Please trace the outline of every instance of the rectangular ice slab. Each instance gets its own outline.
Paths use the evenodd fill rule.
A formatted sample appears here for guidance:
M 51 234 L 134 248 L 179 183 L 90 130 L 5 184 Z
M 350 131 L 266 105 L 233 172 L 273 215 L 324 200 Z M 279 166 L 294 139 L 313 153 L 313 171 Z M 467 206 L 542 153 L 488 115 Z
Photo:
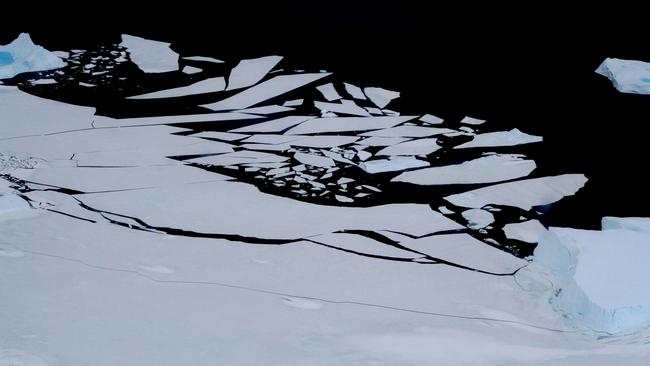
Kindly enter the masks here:
M 553 299 L 553 304 L 579 327 L 598 332 L 604 332 L 612 334 L 635 331 L 650 324 L 650 268 L 647 264 L 650 257 L 650 233 L 616 229 L 596 231 L 561 228 L 551 228 L 550 231 L 543 232 L 534 254 L 534 262 L 553 276 L 552 280 L 556 289 Z
M 129 52 L 131 61 L 135 63 L 140 69 L 146 73 L 161 73 L 179 70 L 178 60 L 180 56 L 170 48 L 170 43 L 151 40 L 126 34 L 122 34 L 122 42 L 120 45 L 126 48 Z
M 42 47 L 34 44 L 28 33 L 21 33 L 15 40 L 8 44 L 0 47 L 0 79 L 11 78 L 21 73 L 28 72 L 42 71 L 65 67 L 66 63 L 54 53 L 49 51 Z
M 391 127 L 415 118 L 415 116 L 402 116 L 400 117 L 359 117 L 319 118 L 307 121 L 287 131 L 287 134 L 307 134 L 329 132 L 361 131 L 386 128 Z
M 176 88 L 163 90 L 129 97 L 126 99 L 154 99 L 176 97 L 223 91 L 225 87 L 225 79 L 222 77 L 216 77 L 203 80 L 190 85 Z
M 627 60 L 612 58 L 606 58 L 595 71 L 597 73 L 610 79 L 614 87 L 619 91 L 625 93 L 650 94 L 650 63 L 634 60 Z

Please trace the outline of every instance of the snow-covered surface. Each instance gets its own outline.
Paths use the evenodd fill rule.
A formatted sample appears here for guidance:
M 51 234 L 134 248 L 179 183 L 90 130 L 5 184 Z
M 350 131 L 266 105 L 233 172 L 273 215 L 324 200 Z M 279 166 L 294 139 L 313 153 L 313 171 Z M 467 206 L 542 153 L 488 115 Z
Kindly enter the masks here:
M 606 58 L 598 67 L 595 72 L 608 78 L 617 90 L 624 93 L 650 94 L 650 63 L 636 60 L 628 60 L 613 58 Z
M 257 83 L 282 60 L 282 56 L 268 56 L 255 59 L 241 60 L 232 70 L 228 79 L 228 86 L 226 90 L 233 90 L 248 87 Z
M 603 217 L 601 221 L 602 228 L 603 230 L 618 229 L 622 229 L 634 231 L 645 232 L 650 233 L 650 218 L 642 217 Z
M 553 282 L 556 289 L 553 299 L 554 304 L 579 326 L 593 331 L 614 334 L 634 331 L 650 325 L 650 286 L 647 281 L 648 275 L 647 261 L 650 256 L 650 233 L 621 229 L 613 229 L 594 231 L 564 228 L 552 228 L 542 234 L 534 255 L 535 263 L 553 276 Z
M 462 217 L 467 220 L 467 226 L 472 229 L 481 229 L 486 227 L 494 222 L 494 218 L 493 214 L 485 210 L 479 209 L 469 209 L 461 213 Z
M 206 79 L 187 86 L 153 92 L 129 97 L 129 99 L 151 99 L 162 98 L 179 97 L 198 94 L 223 91 L 226 85 L 224 77 L 215 77 Z
M 34 44 L 28 33 L 21 33 L 15 40 L 6 45 L 0 45 L 0 79 L 8 79 L 22 73 L 50 70 L 64 67 L 67 63 L 55 54 L 38 45 Z
M 120 45 L 127 48 L 130 58 L 140 69 L 146 73 L 161 73 L 179 70 L 178 60 L 180 55 L 172 50 L 169 43 L 146 39 L 141 37 L 123 34 Z
M 544 139 L 540 136 L 536 136 L 527 134 L 515 128 L 509 131 L 502 131 L 485 133 L 474 136 L 472 140 L 460 145 L 456 146 L 456 148 L 497 147 L 500 146 L 509 146 L 539 142 L 540 142 Z
M 530 243 L 537 243 L 539 239 L 540 234 L 545 230 L 544 226 L 537 220 L 528 220 L 523 222 L 518 223 L 514 223 L 508 224 L 504 226 L 503 230 L 507 238 L 518 240 Z
M 372 174 L 376 173 L 385 172 L 400 171 L 413 168 L 419 168 L 429 166 L 428 162 L 411 157 L 402 157 L 398 156 L 390 159 L 380 159 L 363 162 L 358 165 L 365 171 Z

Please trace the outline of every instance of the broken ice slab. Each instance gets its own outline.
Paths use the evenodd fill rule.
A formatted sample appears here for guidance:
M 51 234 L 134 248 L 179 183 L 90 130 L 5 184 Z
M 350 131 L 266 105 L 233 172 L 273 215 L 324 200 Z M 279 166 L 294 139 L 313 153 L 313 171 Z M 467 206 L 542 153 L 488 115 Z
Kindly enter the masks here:
M 511 273 L 521 267 L 526 265 L 526 262 L 512 255 L 484 243 L 467 234 L 447 234 L 443 235 L 437 235 L 416 239 L 408 239 L 401 241 L 401 245 L 436 258 L 470 268 L 495 273 Z
M 622 229 L 634 231 L 645 232 L 650 233 L 650 218 L 642 217 L 603 217 L 601 221 L 602 228 L 603 230 L 618 229 Z
M 29 82 L 33 85 L 48 85 L 55 84 L 58 82 L 56 81 L 57 80 L 45 78 L 47 79 L 40 79 L 31 81 Z
M 93 127 L 98 128 L 125 127 L 155 125 L 188 123 L 238 120 L 259 118 L 258 116 L 232 112 L 224 112 L 222 113 L 210 113 L 187 115 L 161 116 L 151 117 L 119 118 L 114 118 L 102 116 L 96 116 L 93 122 Z
M 459 122 L 463 124 L 475 125 L 479 125 L 484 123 L 487 121 L 480 119 L 474 118 L 466 116 Z
M 342 98 L 338 93 L 331 82 L 327 84 L 321 85 L 315 88 L 323 95 L 323 97 L 327 100 L 331 102 L 332 101 L 337 100 Z
M 352 115 L 361 116 L 372 116 L 365 109 L 360 107 L 350 100 L 343 99 L 338 103 L 332 103 L 320 102 L 318 101 L 314 102 L 315 107 L 324 112 L 335 112 L 335 113 Z
M 473 140 L 467 142 L 463 144 L 456 146 L 457 149 L 464 148 L 487 147 L 512 146 L 539 142 L 543 141 L 543 137 L 526 134 L 515 128 L 509 131 L 502 131 L 485 133 L 474 136 Z
M 383 115 L 383 114 L 382 110 L 378 109 L 379 108 L 369 107 L 365 107 L 366 110 L 372 115 Z
M 249 143 L 270 144 L 283 144 L 300 139 L 300 136 L 283 135 L 271 134 L 257 134 L 251 136 L 241 142 Z
M 233 90 L 251 86 L 262 80 L 283 58 L 280 56 L 267 56 L 261 58 L 241 60 L 231 71 L 228 80 L 228 86 L 226 90 Z
M 208 166 L 219 166 L 236 165 L 248 163 L 281 163 L 287 161 L 287 157 L 274 154 L 255 151 L 238 151 L 230 153 L 201 157 L 192 159 L 185 161 L 188 162 Z
M 421 255 L 389 245 L 382 243 L 361 235 L 342 233 L 332 233 L 323 235 L 316 236 L 310 239 L 333 247 L 358 253 L 368 255 L 389 257 L 396 258 L 414 258 L 421 257 Z
M 650 94 L 650 63 L 634 60 L 628 60 L 613 58 L 606 58 L 595 71 L 595 72 L 608 78 L 617 90 L 624 93 Z
M 462 193 L 444 197 L 445 200 L 457 206 L 471 208 L 480 208 L 486 205 L 492 204 L 517 207 L 526 210 L 530 210 L 534 206 L 546 205 L 557 201 L 566 196 L 573 195 L 587 182 L 587 178 L 581 174 L 565 174 L 563 175 L 543 177 L 498 184 Z
M 403 116 L 399 117 L 351 117 L 329 118 L 318 118 L 310 120 L 298 125 L 285 133 L 289 134 L 310 134 L 331 132 L 363 131 L 368 130 L 379 129 L 391 127 L 415 118 L 415 116 Z
M 296 99 L 294 100 L 290 100 L 283 103 L 282 106 L 290 107 L 294 107 L 302 105 L 304 100 L 302 99 Z
M 335 195 L 335 199 L 340 202 L 345 203 L 351 203 L 355 201 L 353 199 L 346 196 L 339 195 Z
M 182 70 L 183 73 L 191 75 L 191 74 L 195 74 L 203 71 L 202 70 L 202 69 L 195 67 L 189 66 L 185 66 Z
M 381 88 L 373 87 L 365 87 L 364 90 L 366 96 L 378 107 L 382 109 L 388 105 L 392 100 L 398 98 L 401 94 L 398 92 L 392 91 Z
M 242 113 L 263 115 L 287 112 L 295 110 L 294 108 L 285 106 L 272 105 L 263 106 L 250 108 L 249 108 L 236 111 Z
M 151 40 L 126 34 L 122 34 L 122 41 L 120 45 L 128 50 L 131 61 L 135 63 L 140 69 L 146 73 L 161 73 L 179 70 L 178 60 L 180 56 L 170 48 L 170 43 Z
M 648 282 L 648 258 L 650 258 L 650 233 L 619 229 L 596 231 L 561 228 L 551 228 L 541 234 L 539 243 L 534 252 L 533 262 L 551 275 L 555 291 L 551 302 L 580 328 L 590 331 L 617 334 L 633 332 L 650 325 L 650 282 Z
M 65 67 L 66 63 L 54 53 L 49 51 L 42 47 L 33 43 L 28 33 L 21 33 L 15 40 L 6 45 L 0 45 L 0 79 L 4 79 L 11 78 L 22 73 L 50 70 Z
M 449 209 L 445 206 L 439 206 L 437 210 L 443 214 L 447 215 L 454 214 L 454 211 L 453 211 Z
M 528 176 L 536 167 L 534 160 L 525 160 L 514 155 L 500 154 L 485 156 L 454 165 L 439 166 L 411 171 L 403 173 L 392 179 L 392 181 L 404 182 L 422 185 L 463 184 L 489 183 L 503 181 Z
M 511 223 L 504 226 L 503 230 L 505 234 L 508 239 L 513 239 L 518 240 L 529 243 L 537 243 L 540 235 L 546 228 L 537 220 L 529 220 L 523 222 L 515 223 Z
M 250 136 L 250 135 L 234 133 L 214 131 L 205 131 L 196 133 L 189 136 L 203 138 L 208 138 L 226 141 L 236 141 L 241 140 Z
M 414 140 L 386 147 L 375 154 L 378 155 L 428 155 L 438 150 L 442 147 L 437 144 L 437 140 L 434 138 L 425 138 L 423 139 Z
M 359 167 L 368 173 L 372 174 L 384 172 L 392 172 L 415 168 L 425 167 L 430 166 L 428 162 L 411 157 L 398 157 L 400 156 L 389 159 L 384 159 L 367 161 L 359 163 Z
M 280 75 L 244 90 L 226 99 L 213 103 L 202 105 L 202 106 L 216 111 L 221 110 L 231 110 L 247 108 L 272 98 L 303 86 L 329 75 L 326 73 L 313 73 L 311 74 Z
M 367 132 L 360 134 L 363 136 L 390 137 L 427 137 L 446 133 L 453 132 L 453 130 L 445 128 L 440 128 L 417 126 L 398 126 L 395 127 L 384 129 Z
M 179 97 L 223 91 L 225 87 L 225 79 L 222 77 L 214 77 L 197 82 L 186 86 L 162 90 L 154 92 L 127 97 L 127 99 L 155 99 Z
M 223 61 L 215 58 L 202 56 L 190 56 L 186 57 L 183 57 L 184 60 L 197 61 L 205 62 L 218 63 L 223 63 Z
M 336 165 L 330 157 L 320 156 L 298 152 L 294 154 L 294 158 L 298 161 L 303 164 L 308 165 L 319 167 L 328 168 Z
M 361 145 L 372 146 L 388 146 L 411 140 L 408 138 L 386 137 L 370 137 L 362 140 L 357 143 Z
M 462 212 L 461 214 L 464 219 L 468 222 L 467 226 L 471 229 L 475 230 L 484 228 L 494 222 L 494 218 L 493 214 L 487 211 L 480 209 L 470 209 Z
M 299 138 L 290 142 L 290 145 L 295 146 L 317 148 L 329 148 L 341 146 L 350 144 L 356 142 L 359 138 L 355 136 L 340 136 L 330 135 L 310 136 L 288 135 L 289 136 L 297 137 Z
M 419 120 L 425 123 L 430 124 L 439 125 L 437 124 L 442 124 L 444 120 L 443 119 L 433 115 L 429 114 L 424 114 Z
M 297 116 L 289 116 L 283 117 L 269 121 L 255 124 L 248 126 L 243 127 L 230 130 L 230 132 L 252 133 L 259 132 L 279 132 L 283 131 L 308 120 L 316 118 L 312 116 Z
M 346 83 L 344 83 L 344 86 L 347 93 L 355 99 L 363 100 L 367 99 L 361 88 L 358 87 L 354 85 Z

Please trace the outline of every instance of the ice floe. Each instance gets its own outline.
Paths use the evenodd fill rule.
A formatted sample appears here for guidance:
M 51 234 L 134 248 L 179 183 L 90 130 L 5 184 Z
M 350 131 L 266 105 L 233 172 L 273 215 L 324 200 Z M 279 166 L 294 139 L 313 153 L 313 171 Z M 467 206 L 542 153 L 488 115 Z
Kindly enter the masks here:
M 595 71 L 595 72 L 608 78 L 617 90 L 624 93 L 650 94 L 650 63 L 636 60 L 628 60 L 613 58 L 606 58 Z
M 494 222 L 494 218 L 493 214 L 487 211 L 480 209 L 470 209 L 462 212 L 461 214 L 463 218 L 467 220 L 467 226 L 472 229 L 479 230 L 477 229 L 482 229 Z
M 126 48 L 129 52 L 131 61 L 135 63 L 140 69 L 146 73 L 161 73 L 179 70 L 178 58 L 179 60 L 179 54 L 170 49 L 170 43 L 151 40 L 126 34 L 122 34 L 122 41 L 120 45 Z
M 348 83 L 344 83 L 344 87 L 347 93 L 355 99 L 363 100 L 367 99 L 361 88 L 358 87 L 354 85 Z
M 485 133 L 476 135 L 472 140 L 457 146 L 454 148 L 465 148 L 488 147 L 510 146 L 533 143 L 539 142 L 543 141 L 543 137 L 526 134 L 515 128 L 509 131 L 502 131 Z
M 372 174 L 384 172 L 389 172 L 406 170 L 408 169 L 425 167 L 429 166 L 429 162 L 411 157 L 397 156 L 389 159 L 382 159 L 366 161 L 359 164 L 359 167 L 368 173 Z
M 475 125 L 479 125 L 484 123 L 487 121 L 480 119 L 478 119 L 466 116 L 459 122 L 463 124 Z
M 306 134 L 330 132 L 367 131 L 365 130 L 381 129 L 391 127 L 415 118 L 414 116 L 402 116 L 400 117 L 359 117 L 319 118 L 313 119 L 300 124 L 286 132 L 288 134 Z
M 504 233 L 508 239 L 512 239 L 519 240 L 524 242 L 533 243 L 537 243 L 540 235 L 546 228 L 537 220 L 528 220 L 523 222 L 506 224 L 503 228 Z
M 284 58 L 280 56 L 267 56 L 261 58 L 241 60 L 231 71 L 228 80 L 228 86 L 226 90 L 232 90 L 239 89 L 251 86 L 257 83 L 261 80 Z
M 329 84 L 324 84 L 317 87 L 316 88 L 323 96 L 326 100 L 331 101 L 337 100 L 342 98 L 338 93 L 332 83 L 327 83 Z
M 448 133 L 454 131 L 446 128 L 439 128 L 419 126 L 400 126 L 389 128 L 366 132 L 361 134 L 363 136 L 390 137 L 409 137 L 413 138 L 418 137 L 426 137 Z
M 401 94 L 398 92 L 392 91 L 381 88 L 375 87 L 365 87 L 364 90 L 365 95 L 378 107 L 382 109 L 388 105 L 392 100 L 398 98 Z
M 225 79 L 222 77 L 214 77 L 197 82 L 186 86 L 158 91 L 129 97 L 128 99 L 153 99 L 177 97 L 216 92 L 225 90 Z
M 196 61 L 214 63 L 223 63 L 224 61 L 215 58 L 203 56 L 186 56 L 188 57 L 183 57 L 184 60 Z
M 425 123 L 434 125 L 438 125 L 443 123 L 445 121 L 441 118 L 430 114 L 424 114 L 419 120 Z
M 316 108 L 317 108 L 323 112 L 332 112 L 342 114 L 354 115 L 359 116 L 371 116 L 369 112 L 365 109 L 360 107 L 350 100 L 342 99 L 340 103 L 336 103 L 314 102 Z
M 425 138 L 404 142 L 386 147 L 377 152 L 377 155 L 428 155 L 438 150 L 442 147 L 437 144 L 437 139 L 433 138 Z
M 650 218 L 642 217 L 614 217 L 608 216 L 602 218 L 601 223 L 603 230 L 620 229 L 650 233 Z
M 21 33 L 15 40 L 8 44 L 0 47 L 0 79 L 4 79 L 11 78 L 19 74 L 27 72 L 45 71 L 65 67 L 66 63 L 54 53 L 49 51 L 42 47 L 33 43 L 28 33 Z

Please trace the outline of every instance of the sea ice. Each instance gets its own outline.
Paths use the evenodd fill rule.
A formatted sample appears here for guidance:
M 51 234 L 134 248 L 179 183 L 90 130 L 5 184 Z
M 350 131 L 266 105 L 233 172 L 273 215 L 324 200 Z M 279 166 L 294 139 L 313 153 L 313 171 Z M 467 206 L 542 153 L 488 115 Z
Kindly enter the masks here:
M 615 88 L 619 91 L 625 93 L 650 94 L 650 63 L 634 60 L 626 60 L 614 58 L 606 58 L 595 71 L 597 73 L 610 79 Z
M 503 146 L 512 146 L 516 145 L 540 142 L 543 140 L 543 137 L 526 134 L 515 128 L 509 131 L 502 131 L 485 133 L 477 135 L 472 140 L 457 146 L 455 148 L 496 147 Z
M 365 100 L 367 99 L 361 88 L 358 87 L 354 85 L 346 83 L 344 83 L 344 87 L 347 93 L 355 99 Z
M 366 161 L 359 164 L 359 167 L 368 173 L 372 174 L 384 172 L 400 171 L 408 169 L 430 166 L 428 162 L 411 157 L 396 156 L 391 159 L 385 159 Z
M 503 228 L 503 230 L 507 238 L 512 239 L 518 240 L 530 243 L 537 243 L 540 235 L 545 229 L 543 225 L 537 220 L 529 220 L 523 222 L 506 224 Z
M 400 96 L 399 92 L 392 91 L 381 88 L 375 87 L 365 87 L 364 90 L 366 96 L 378 107 L 383 109 L 385 107 L 394 99 L 398 98 Z
M 470 228 L 475 230 L 484 228 L 494 222 L 494 218 L 493 214 L 487 211 L 480 209 L 470 209 L 462 212 L 461 214 L 468 222 L 467 226 Z
M 326 100 L 331 101 L 337 100 L 342 98 L 338 93 L 331 82 L 327 84 L 321 85 L 316 88 L 323 96 Z
M 216 77 L 203 80 L 186 86 L 163 90 L 129 97 L 126 99 L 153 99 L 177 97 L 216 92 L 225 90 L 225 79 L 222 77 Z
M 34 44 L 28 33 L 21 33 L 15 40 L 8 44 L 0 47 L 0 79 L 11 78 L 21 73 L 28 72 L 45 71 L 64 67 L 68 64 L 55 54 L 38 45 Z
M 130 54 L 130 58 L 140 69 L 146 73 L 160 73 L 173 71 L 177 71 L 179 68 L 178 60 L 180 56 L 170 48 L 170 43 L 162 42 L 124 34 L 122 34 L 122 43 L 119 44 L 126 48 Z
M 650 218 L 642 217 L 603 217 L 601 221 L 602 228 L 603 230 L 618 229 L 622 229 L 634 231 L 645 232 L 650 233 Z
M 288 134 L 307 134 L 329 132 L 361 131 L 386 128 L 391 127 L 415 118 L 414 116 L 387 117 L 350 117 L 318 118 L 307 121 L 293 128 L 286 132 Z
M 251 86 L 257 83 L 282 60 L 283 57 L 279 56 L 268 56 L 260 58 L 241 60 L 232 70 L 228 79 L 228 86 L 226 90 L 233 90 Z
M 386 147 L 378 152 L 377 151 L 377 155 L 428 155 L 438 150 L 442 147 L 436 143 L 437 139 L 433 138 L 425 138 L 411 141 L 405 142 L 390 146 Z

